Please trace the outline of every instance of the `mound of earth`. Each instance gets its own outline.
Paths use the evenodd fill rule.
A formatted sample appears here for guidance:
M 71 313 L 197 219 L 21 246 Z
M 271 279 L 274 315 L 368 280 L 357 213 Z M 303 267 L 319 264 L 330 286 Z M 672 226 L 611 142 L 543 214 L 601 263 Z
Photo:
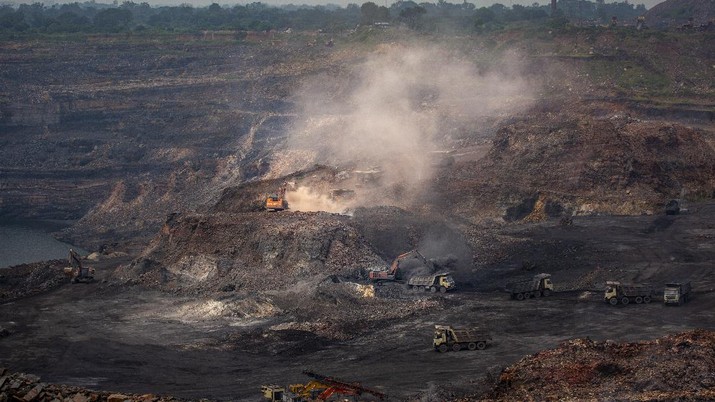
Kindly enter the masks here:
M 98 402 L 102 401 L 111 402 L 139 401 L 146 402 L 182 401 L 173 397 L 150 394 L 139 395 L 133 394 L 122 394 L 104 391 L 95 391 L 84 388 L 66 385 L 48 384 L 41 382 L 38 376 L 28 374 L 11 372 L 4 368 L 0 368 L 0 401 L 61 401 L 84 402 Z
M 286 289 L 296 286 L 300 282 L 318 282 L 330 275 L 360 277 L 369 269 L 384 266 L 384 262 L 376 255 L 355 228 L 350 225 L 348 216 L 321 212 L 290 212 L 282 213 L 254 212 L 231 214 L 225 213 L 184 215 L 176 214 L 171 215 L 158 235 L 139 258 L 128 266 L 119 269 L 114 275 L 119 278 L 169 290 L 198 291 L 243 290 L 248 291 Z
M 67 260 L 51 260 L 43 262 L 19 265 L 7 268 L 0 269 L 0 302 L 10 301 L 19 298 L 41 293 L 56 288 L 69 281 L 63 274 L 63 268 L 67 266 Z
M 265 202 L 267 194 L 277 193 L 280 187 L 285 183 L 291 183 L 292 187 L 305 186 L 322 193 L 327 193 L 331 183 L 335 182 L 336 170 L 325 166 L 317 165 L 312 168 L 296 172 L 280 178 L 260 181 L 254 181 L 226 188 L 222 193 L 220 198 L 211 209 L 212 212 L 248 212 L 263 211 L 265 208 Z
M 566 341 L 557 348 L 536 353 L 503 370 L 493 391 L 487 396 L 486 400 L 510 401 L 515 400 L 538 400 L 545 401 L 568 400 L 602 400 L 657 401 L 715 400 L 715 377 L 712 370 L 715 365 L 715 330 L 693 330 L 679 334 L 663 337 L 655 340 L 631 343 L 617 343 L 610 341 L 594 341 L 587 338 Z M 475 400 L 483 398 L 468 398 L 462 400 Z
M 576 214 L 599 214 L 634 215 L 660 212 L 667 200 L 681 197 L 700 199 L 712 197 L 715 189 L 715 152 L 709 131 L 668 123 L 642 121 L 619 115 L 601 118 L 546 114 L 541 116 L 536 124 L 534 118 L 509 124 L 498 131 L 488 155 L 480 161 L 457 164 L 452 171 L 446 172 L 436 186 L 437 190 L 445 194 L 461 194 L 450 199 L 455 205 L 450 207 L 458 214 L 469 216 L 475 204 L 491 205 L 492 211 L 487 207 L 484 213 L 501 213 L 505 220 L 541 220 L 548 217 Z
M 711 23 L 715 20 L 715 2 L 708 0 L 667 0 L 652 7 L 645 15 L 647 25 L 655 27 L 671 27 L 675 26 L 679 27 L 688 22 L 691 17 L 695 26 L 704 25 Z

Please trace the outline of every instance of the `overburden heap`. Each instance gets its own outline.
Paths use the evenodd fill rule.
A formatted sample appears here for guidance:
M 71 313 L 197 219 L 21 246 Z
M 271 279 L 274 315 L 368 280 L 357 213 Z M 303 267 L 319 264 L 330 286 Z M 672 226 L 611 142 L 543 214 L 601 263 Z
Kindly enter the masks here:
M 657 401 L 715 400 L 715 331 L 698 329 L 649 341 L 626 343 L 618 343 L 611 341 L 594 341 L 587 338 L 564 341 L 558 348 L 540 352 L 525 358 L 502 371 L 495 388 L 487 399 L 494 400 L 540 400 L 545 401 L 568 400 L 602 400 Z

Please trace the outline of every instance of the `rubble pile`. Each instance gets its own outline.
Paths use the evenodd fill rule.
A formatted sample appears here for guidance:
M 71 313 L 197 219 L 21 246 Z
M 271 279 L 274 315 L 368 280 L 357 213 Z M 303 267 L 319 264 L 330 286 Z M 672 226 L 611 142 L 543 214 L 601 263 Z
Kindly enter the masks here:
M 32 401 L 43 402 L 58 401 L 81 402 L 124 402 L 128 401 L 139 402 L 181 401 L 176 398 L 151 394 L 138 395 L 134 394 L 123 394 L 104 391 L 95 391 L 73 386 L 42 383 L 38 376 L 28 374 L 11 372 L 5 368 L 0 368 L 0 401 L 4 402 L 13 401 L 31 402 Z
M 502 371 L 495 388 L 485 399 L 502 401 L 513 400 L 621 400 L 640 401 L 715 400 L 715 375 L 712 369 L 715 365 L 715 331 L 699 329 L 660 338 L 655 340 L 630 343 L 616 343 L 612 341 L 594 341 L 587 338 L 566 341 L 555 349 L 543 351 L 527 357 Z
M 19 298 L 38 294 L 56 288 L 69 281 L 63 273 L 63 268 L 67 266 L 67 260 L 51 260 L 43 262 L 27 264 L 23 264 L 12 267 L 0 269 L 0 302 L 8 301 Z
M 119 269 L 114 276 L 120 279 L 172 291 L 195 292 L 228 290 L 247 291 L 286 289 L 298 286 L 300 282 L 318 282 L 330 275 L 339 274 L 343 276 L 357 278 L 364 276 L 365 271 L 385 264 L 372 250 L 355 228 L 351 226 L 347 216 L 320 212 L 301 212 L 281 213 L 256 212 L 236 214 L 219 213 L 209 214 L 172 215 L 165 224 L 161 232 L 146 249 L 142 256 L 128 266 Z

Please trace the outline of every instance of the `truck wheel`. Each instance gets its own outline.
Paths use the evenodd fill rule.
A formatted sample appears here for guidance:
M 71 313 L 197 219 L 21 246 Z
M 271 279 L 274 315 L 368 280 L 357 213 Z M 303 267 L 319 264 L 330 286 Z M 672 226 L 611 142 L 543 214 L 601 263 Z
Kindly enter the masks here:
M 644 303 L 646 303 L 646 304 L 651 302 L 651 297 L 649 296 L 644 296 L 643 299 Z
M 440 286 L 439 290 L 441 294 L 442 293 L 446 293 L 447 291 L 447 290 L 444 286 Z
M 452 345 L 452 350 L 455 352 L 457 352 L 461 350 L 461 345 L 456 343 Z
M 482 341 L 478 342 L 476 346 L 478 348 L 476 349 L 482 350 L 486 348 L 486 342 Z
M 524 299 L 524 295 L 523 293 L 519 293 L 517 294 L 516 295 L 516 299 L 520 301 Z
M 431 293 L 435 293 L 437 292 L 437 288 L 433 286 L 431 286 L 430 288 L 429 286 L 429 290 Z
M 621 303 L 624 305 L 628 305 L 630 302 L 629 298 L 628 297 L 624 297 L 621 299 Z
M 551 295 L 551 290 L 549 289 L 545 289 L 542 291 L 542 295 L 545 297 L 547 297 Z
M 473 351 L 477 349 L 477 347 L 476 343 L 472 342 L 468 343 L 468 346 L 467 346 L 470 351 Z
M 635 299 L 635 303 L 638 304 L 644 303 L 643 302 L 643 298 L 641 296 L 637 296 Z
M 608 301 L 610 304 L 614 306 L 618 304 L 618 299 L 614 297 L 613 297 L 608 300 Z
M 440 345 L 439 346 L 437 350 L 441 353 L 444 353 L 448 351 L 448 348 L 446 344 L 442 344 Z

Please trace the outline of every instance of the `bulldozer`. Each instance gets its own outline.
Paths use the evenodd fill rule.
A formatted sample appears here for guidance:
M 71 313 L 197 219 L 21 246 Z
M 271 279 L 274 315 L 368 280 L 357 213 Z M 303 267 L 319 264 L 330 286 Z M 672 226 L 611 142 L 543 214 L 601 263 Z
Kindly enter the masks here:
M 286 192 L 288 183 L 284 182 L 279 189 L 278 193 L 273 193 L 267 196 L 265 203 L 265 209 L 268 211 L 280 211 L 288 209 L 288 203 L 284 196 Z
M 94 281 L 94 275 L 95 271 L 94 268 L 84 267 L 82 263 L 81 258 L 77 252 L 70 248 L 69 252 L 68 261 L 70 265 L 69 267 L 65 267 L 63 271 L 66 276 L 70 278 L 70 283 L 89 283 Z

